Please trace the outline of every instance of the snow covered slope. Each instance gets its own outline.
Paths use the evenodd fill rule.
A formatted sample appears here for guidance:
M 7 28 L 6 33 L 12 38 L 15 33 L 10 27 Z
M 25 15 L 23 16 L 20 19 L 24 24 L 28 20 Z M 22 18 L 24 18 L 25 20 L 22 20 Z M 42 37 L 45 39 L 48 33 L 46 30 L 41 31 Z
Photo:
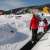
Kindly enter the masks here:
M 13 38 L 7 40 L 1 43 L 0 44 L 0 50 L 20 50 L 20 48 L 21 48 L 30 40 L 32 35 L 30 30 L 29 29 L 30 19 L 32 18 L 32 14 L 24 14 L 18 15 L 14 15 L 10 14 L 12 15 L 1 15 L 0 18 L 0 33 L 3 32 L 6 34 L 3 35 L 3 36 L 8 33 L 10 33 L 10 34 L 9 34 L 11 38 L 11 33 L 9 32 L 12 30 L 16 33 L 14 37 L 13 35 Z M 49 20 L 50 17 L 46 19 L 49 19 L 48 22 L 50 19 Z M 6 33 L 4 32 L 8 32 Z M 20 18 L 20 16 L 21 16 L 21 17 Z M 6 29 L 3 29 L 4 28 Z M 1 36 L 0 35 L 0 37 L 1 37 Z M 47 39 L 47 36 L 46 37 Z M 44 38 L 45 38 L 45 37 L 44 36 Z M 42 43 L 42 40 L 41 41 Z M 38 44 L 39 44 L 39 43 L 38 42 Z M 40 44 L 41 44 L 41 43 L 40 42 Z
M 30 30 L 29 29 L 30 19 L 32 18 L 32 14 L 23 14 L 25 15 L 21 14 L 23 15 L 17 15 L 13 17 L 11 17 L 11 14 L 8 18 L 7 15 L 2 16 L 4 15 L 0 16 L 0 28 L 2 28 L 2 30 L 0 30 L 0 35 L 3 30 L 6 35 L 8 32 L 9 35 L 10 30 L 16 31 L 14 32 L 16 33 L 14 37 L 10 39 L 5 39 L 7 40 L 1 43 L 0 44 L 0 50 L 20 50 L 20 48 L 21 48 L 30 40 L 32 35 Z M 18 16 L 22 16 L 20 17 L 18 19 Z M 11 32 L 10 35 L 11 37 Z M 5 33 L 6 31 L 7 33 Z M 12 18 L 9 18 L 10 17 Z M 16 19 L 16 17 L 17 17 L 17 18 Z M 6 29 L 3 29 L 4 28 Z M 4 35 L 3 34 L 3 36 L 4 36 Z

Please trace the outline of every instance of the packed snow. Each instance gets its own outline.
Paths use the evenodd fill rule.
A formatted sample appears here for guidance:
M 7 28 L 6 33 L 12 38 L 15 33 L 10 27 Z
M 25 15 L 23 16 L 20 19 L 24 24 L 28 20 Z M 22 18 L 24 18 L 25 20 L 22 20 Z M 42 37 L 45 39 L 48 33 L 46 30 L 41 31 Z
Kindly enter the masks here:
M 31 40 L 31 36 L 32 36 L 30 29 L 29 28 L 30 21 L 32 17 L 32 14 L 21 14 L 21 15 L 12 15 L 11 13 L 10 15 L 2 15 L 0 16 L 0 41 L 1 41 L 1 39 L 2 37 L 1 36 L 3 34 L 3 36 L 6 36 L 4 42 L 0 42 L 0 50 L 20 50 L 25 44 Z M 14 35 L 12 36 L 11 30 L 13 30 L 15 32 L 13 33 Z M 6 37 L 10 36 L 11 38 L 6 39 Z M 1 34 L 1 33 L 3 33 Z M 7 35 L 7 36 L 6 35 Z
M 12 15 L 14 16 L 10 15 L 1 15 L 0 18 L 0 50 L 19 50 L 28 42 L 29 42 L 30 39 L 31 41 L 31 35 L 32 37 L 31 31 L 29 29 L 30 19 L 32 18 L 32 14 L 28 15 L 30 14 L 23 14 L 25 15 L 21 14 L 23 15 Z M 13 32 L 15 33 L 11 33 L 11 30 L 15 31 Z M 5 38 L 8 37 L 10 38 Z M 6 40 L 1 40 L 4 39 Z M 20 16 L 22 17 L 19 17 Z M 13 35 L 12 36 L 12 34 L 13 34 Z M 1 37 L 1 35 L 2 35 L 2 36 Z M 6 37 L 6 35 L 7 35 L 7 36 Z M 3 36 L 5 37 L 2 37 Z M 2 41 L 2 42 L 1 43 L 1 41 Z M 3 41 L 4 41 L 4 42 L 3 43 Z
M 40 40 L 31 50 L 50 50 L 50 29 Z

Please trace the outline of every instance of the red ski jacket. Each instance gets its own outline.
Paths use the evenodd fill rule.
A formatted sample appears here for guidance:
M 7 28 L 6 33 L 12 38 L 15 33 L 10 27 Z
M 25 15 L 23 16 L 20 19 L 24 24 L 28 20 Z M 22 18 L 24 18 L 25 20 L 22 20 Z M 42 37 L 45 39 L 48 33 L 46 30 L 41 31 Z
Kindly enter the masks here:
M 39 19 L 35 17 L 34 16 L 31 20 L 30 24 L 30 28 L 33 29 L 38 29 L 38 25 Z

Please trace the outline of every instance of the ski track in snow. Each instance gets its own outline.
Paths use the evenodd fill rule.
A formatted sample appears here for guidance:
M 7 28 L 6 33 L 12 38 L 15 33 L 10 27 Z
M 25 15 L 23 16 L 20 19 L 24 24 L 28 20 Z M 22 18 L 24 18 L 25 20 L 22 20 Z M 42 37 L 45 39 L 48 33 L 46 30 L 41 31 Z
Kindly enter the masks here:
M 50 32 L 50 30 L 40 39 L 40 41 L 30 50 L 50 50 L 50 33 L 47 33 Z

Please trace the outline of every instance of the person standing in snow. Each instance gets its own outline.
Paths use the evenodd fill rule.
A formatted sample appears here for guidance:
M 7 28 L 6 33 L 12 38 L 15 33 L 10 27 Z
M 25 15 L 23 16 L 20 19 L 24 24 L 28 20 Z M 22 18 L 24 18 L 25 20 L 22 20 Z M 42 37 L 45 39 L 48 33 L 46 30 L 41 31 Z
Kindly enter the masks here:
M 30 23 L 30 30 L 32 30 L 32 40 L 31 41 L 36 43 L 37 41 L 37 34 L 38 26 L 39 18 L 38 20 L 37 15 L 36 17 L 34 13 Z
M 39 21 L 38 32 L 39 34 L 44 33 L 44 28 L 45 24 L 43 20 L 41 20 Z
M 43 18 L 41 18 L 41 21 L 40 19 L 39 24 L 37 33 L 40 34 L 40 35 L 44 33 L 44 29 L 45 23 L 44 24 Z M 42 12 L 41 17 L 43 17 L 44 17 L 44 14 Z

